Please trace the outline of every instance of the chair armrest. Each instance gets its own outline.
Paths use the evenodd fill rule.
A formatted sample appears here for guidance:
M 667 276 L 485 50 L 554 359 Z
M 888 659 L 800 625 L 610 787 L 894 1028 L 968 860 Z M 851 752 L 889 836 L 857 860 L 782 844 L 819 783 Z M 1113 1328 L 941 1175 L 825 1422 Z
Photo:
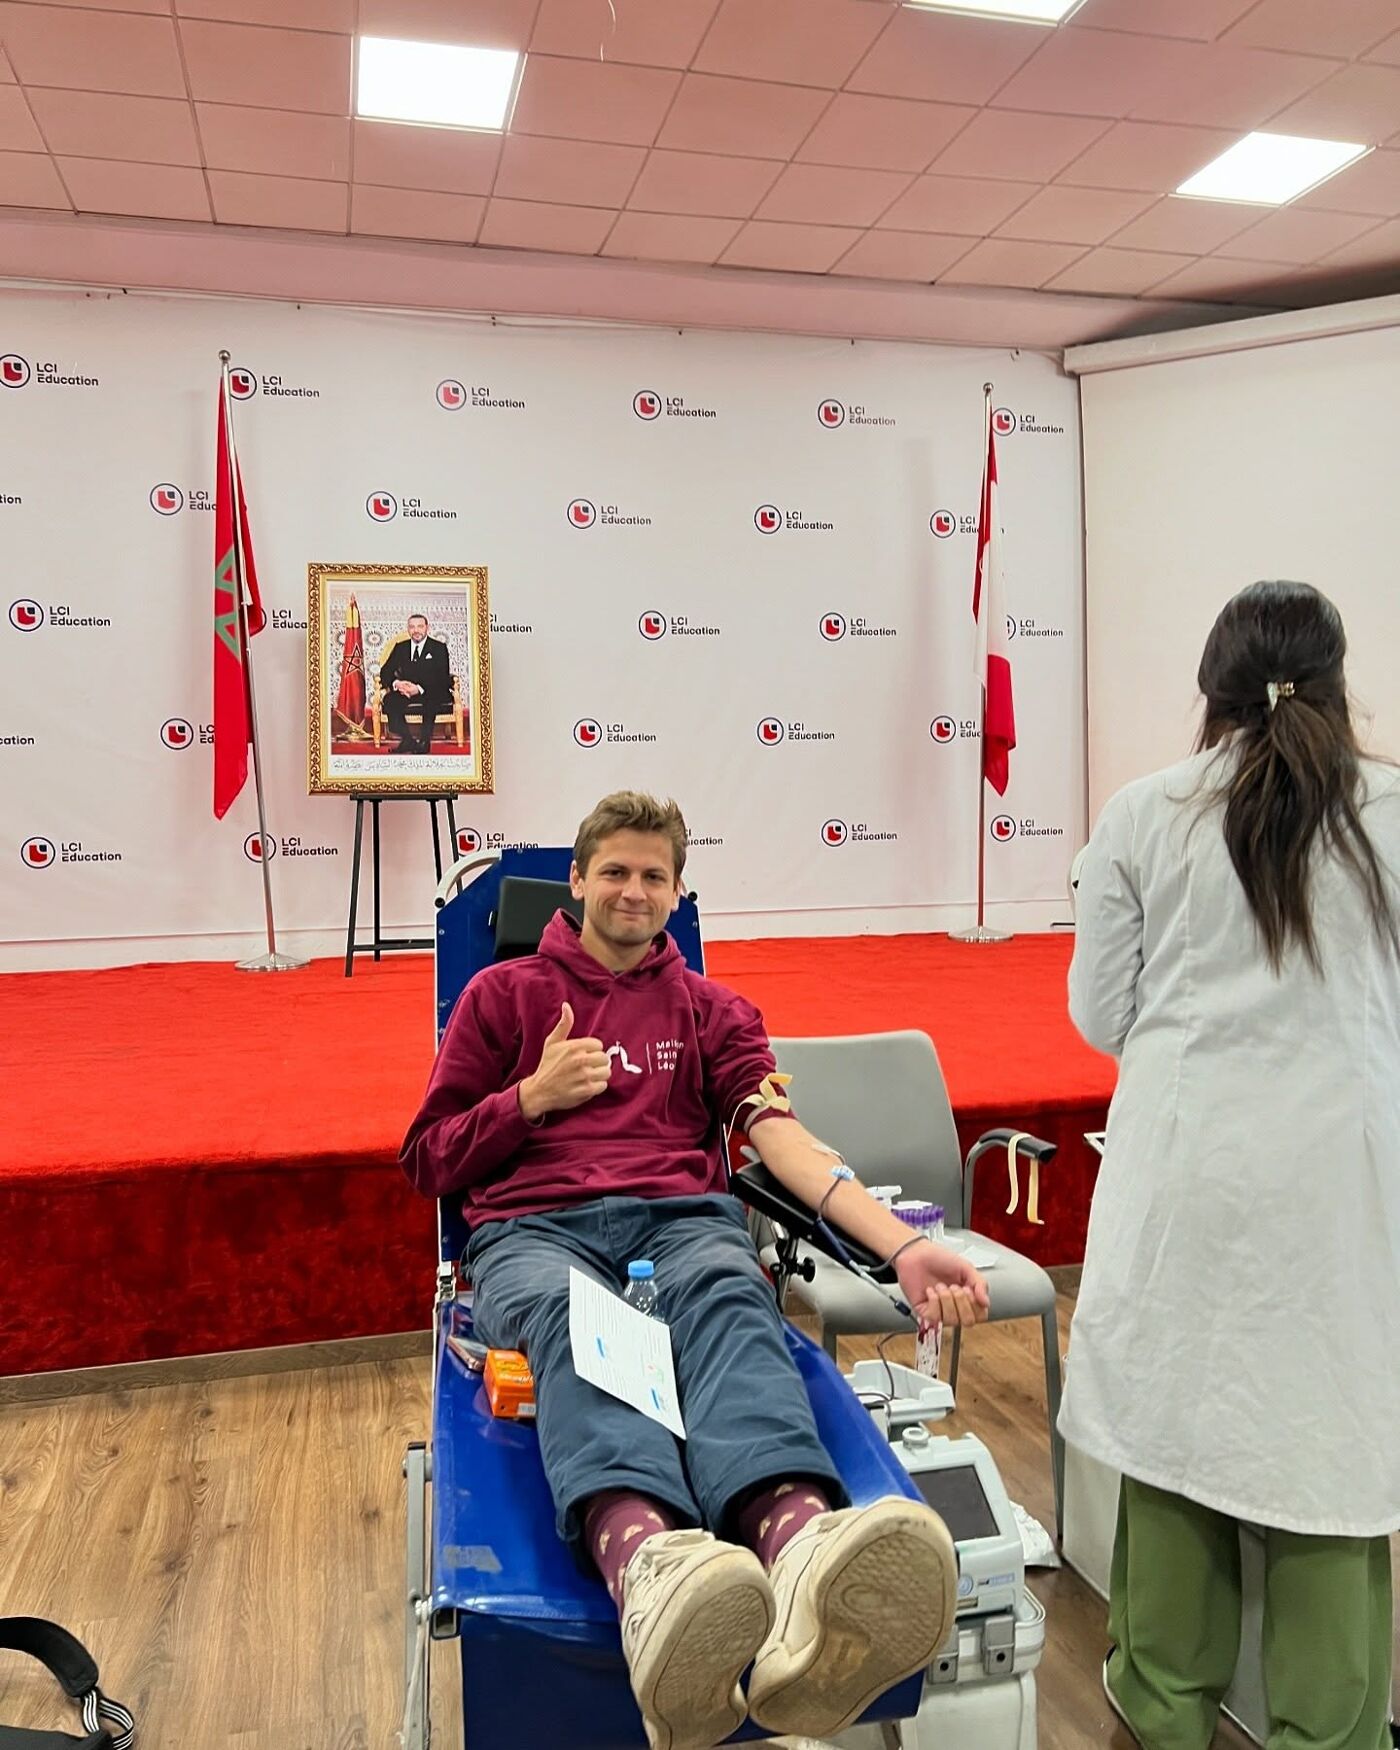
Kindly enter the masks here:
M 731 1191 L 745 1205 L 826 1255 L 840 1262 L 817 1223 L 814 1210 L 780 1183 L 768 1168 L 759 1163 L 749 1163 L 731 1175 Z M 879 1280 L 893 1282 L 896 1274 L 886 1268 L 884 1259 L 838 1229 L 839 1241 L 851 1257 Z
M 1057 1154 L 1057 1145 L 1026 1133 L 1021 1133 L 1010 1127 L 1000 1127 L 983 1133 L 968 1151 L 963 1170 L 964 1221 L 970 1226 L 976 1166 L 979 1159 L 985 1154 L 995 1149 L 1006 1150 L 1013 1137 L 1020 1136 L 1016 1146 L 1016 1153 L 1040 1164 L 1048 1163 Z

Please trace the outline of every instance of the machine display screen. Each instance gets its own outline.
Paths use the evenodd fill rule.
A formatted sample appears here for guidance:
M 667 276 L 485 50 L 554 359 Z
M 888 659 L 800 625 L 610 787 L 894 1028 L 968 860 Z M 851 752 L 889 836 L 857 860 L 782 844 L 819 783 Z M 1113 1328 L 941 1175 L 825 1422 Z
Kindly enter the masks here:
M 914 1471 L 913 1478 L 925 1500 L 944 1519 L 955 1544 L 998 1535 L 998 1525 L 973 1465 L 959 1465 L 951 1468 Z

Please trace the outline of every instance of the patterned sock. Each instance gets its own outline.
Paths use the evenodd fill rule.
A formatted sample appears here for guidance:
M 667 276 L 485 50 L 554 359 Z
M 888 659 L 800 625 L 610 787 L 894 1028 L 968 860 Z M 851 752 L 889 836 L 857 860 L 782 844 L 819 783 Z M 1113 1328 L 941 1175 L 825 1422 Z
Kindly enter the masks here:
M 737 1527 L 740 1541 L 755 1552 L 766 1569 L 770 1570 L 784 1547 L 818 1515 L 832 1511 L 831 1504 L 818 1484 L 791 1480 L 762 1488 L 753 1494 L 737 1515 Z
M 609 1491 L 590 1498 L 584 1512 L 584 1536 L 593 1558 L 619 1611 L 622 1606 L 622 1577 L 627 1564 L 645 1538 L 676 1527 L 676 1521 L 665 1508 L 649 1497 L 630 1491 Z

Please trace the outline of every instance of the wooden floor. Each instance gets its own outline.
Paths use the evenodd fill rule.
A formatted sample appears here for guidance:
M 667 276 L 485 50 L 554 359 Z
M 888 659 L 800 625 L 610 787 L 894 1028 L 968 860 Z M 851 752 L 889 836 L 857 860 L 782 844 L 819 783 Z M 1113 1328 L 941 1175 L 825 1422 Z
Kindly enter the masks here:
M 42 1403 L 0 1404 L 0 1613 L 49 1615 L 71 1626 L 95 1652 L 107 1686 L 137 1714 L 140 1750 L 392 1750 L 401 1706 L 402 1450 L 428 1428 L 429 1383 L 426 1357 L 114 1391 Z M 1037 1323 L 1024 1321 L 976 1332 L 965 1348 L 958 1426 L 974 1428 L 995 1451 L 1012 1496 L 1048 1525 L 1052 1520 Z M 1131 1750 L 1103 1701 L 1098 1676 L 1105 1643 L 1103 1607 L 1077 1576 L 1067 1571 L 1032 1578 L 1048 1612 L 1048 1641 L 1040 1675 L 1040 1743 L 1044 1750 Z M 0 1654 L 0 1718 L 9 1724 L 76 1730 L 76 1717 L 39 1666 Z M 461 1746 L 460 1712 L 452 1681 L 453 1644 L 434 1648 L 435 1743 Z M 1246 1740 L 1223 1728 L 1217 1744 L 1240 1747 Z

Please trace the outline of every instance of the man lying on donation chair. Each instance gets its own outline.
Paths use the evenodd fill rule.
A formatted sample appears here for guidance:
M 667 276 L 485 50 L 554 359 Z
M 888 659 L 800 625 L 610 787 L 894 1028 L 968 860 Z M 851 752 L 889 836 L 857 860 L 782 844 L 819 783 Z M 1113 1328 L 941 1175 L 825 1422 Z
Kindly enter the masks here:
M 749 1716 L 770 1733 L 825 1736 L 853 1722 L 881 1692 L 928 1665 L 953 1621 L 957 1559 L 944 1523 L 924 1505 L 898 1497 L 851 1509 L 821 1442 L 739 1203 L 727 1193 L 726 1134 L 736 1124 L 781 1184 L 894 1266 L 903 1295 L 925 1324 L 970 1325 L 987 1316 L 987 1284 L 961 1257 L 910 1230 L 875 1201 L 789 1111 L 760 1014 L 747 1000 L 688 969 L 664 924 L 679 902 L 687 832 L 676 803 L 624 791 L 603 799 L 579 826 L 570 883 L 585 920 L 557 911 L 533 956 L 488 967 L 468 984 L 449 1022 L 421 1110 L 408 1132 L 400 1160 L 415 1188 L 432 1197 L 463 1193 L 477 1334 L 491 1346 L 524 1350 L 535 1376 L 539 1442 L 562 1536 L 596 1564 L 620 1612 L 623 1649 L 652 1750 L 702 1750 L 723 1740 Z M 688 1436 L 685 1441 L 576 1376 L 568 1331 L 570 1266 L 617 1290 L 639 1258 L 653 1259 L 662 1317 L 669 1323 Z M 747 1699 L 739 1680 L 752 1663 Z

